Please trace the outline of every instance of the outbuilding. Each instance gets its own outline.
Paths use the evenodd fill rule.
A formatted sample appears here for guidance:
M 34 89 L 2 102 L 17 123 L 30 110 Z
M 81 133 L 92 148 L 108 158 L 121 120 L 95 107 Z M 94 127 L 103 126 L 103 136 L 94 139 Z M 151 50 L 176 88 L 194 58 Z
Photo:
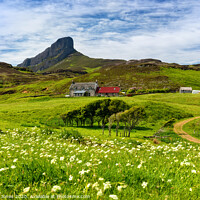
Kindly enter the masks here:
M 182 93 L 192 93 L 192 87 L 180 87 L 179 92 Z

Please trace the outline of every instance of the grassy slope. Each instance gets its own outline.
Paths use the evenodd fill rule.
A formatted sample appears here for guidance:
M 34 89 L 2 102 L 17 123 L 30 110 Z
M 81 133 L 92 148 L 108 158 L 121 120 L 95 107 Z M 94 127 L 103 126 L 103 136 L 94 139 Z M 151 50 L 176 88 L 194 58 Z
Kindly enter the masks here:
M 105 65 L 108 65 L 123 62 L 122 60 L 115 60 L 103 59 L 99 59 L 91 58 L 82 54 L 78 52 L 77 52 L 73 54 L 55 65 L 41 72 L 52 72 L 63 69 L 68 69 L 76 71 L 83 71 L 90 72 L 101 67 Z
M 184 131 L 185 131 L 192 136 L 196 138 L 200 139 L 200 121 L 199 119 L 195 119 L 197 120 L 194 120 L 188 123 L 183 126 Z
M 149 88 L 147 89 L 154 88 L 169 88 L 173 90 L 177 89 L 181 86 L 190 86 L 194 89 L 200 89 L 200 71 L 188 70 L 184 70 L 172 68 L 167 67 L 162 65 L 141 67 L 141 65 L 119 65 L 115 66 L 105 67 L 89 74 L 84 75 L 80 77 L 76 78 L 76 81 L 94 81 L 97 79 L 100 85 L 109 86 L 117 86 L 120 84 L 123 89 L 127 89 L 134 86 L 136 87 Z
M 86 98 L 54 98 L 46 96 L 47 97 L 39 97 L 35 98 L 31 97 L 27 98 L 20 98 L 20 96 L 17 96 L 13 95 L 3 95 L 0 101 L 0 129 L 6 129 L 20 127 L 32 127 L 36 126 L 41 127 L 45 127 L 46 125 L 54 127 L 58 127 L 58 124 L 63 125 L 60 119 L 60 114 L 65 113 L 70 110 L 78 108 L 87 104 L 91 102 L 103 98 L 94 97 Z M 132 105 L 136 104 L 143 105 L 147 102 L 164 104 L 172 106 L 175 109 L 180 109 L 185 111 L 194 115 L 198 115 L 200 111 L 200 96 L 196 95 L 166 94 L 154 94 L 152 95 L 144 95 L 132 97 L 123 97 L 118 99 L 123 100 Z M 142 138 L 143 134 L 147 136 L 152 134 L 159 129 L 162 124 L 164 119 L 160 118 L 157 122 L 150 121 L 142 125 L 141 123 L 142 129 L 132 133 L 132 137 Z M 86 128 L 77 128 L 85 135 L 101 135 L 101 128 L 96 127 L 92 128 L 84 127 Z M 106 129 L 106 138 L 108 133 Z M 5 99 L 5 96 L 7 96 L 8 99 Z

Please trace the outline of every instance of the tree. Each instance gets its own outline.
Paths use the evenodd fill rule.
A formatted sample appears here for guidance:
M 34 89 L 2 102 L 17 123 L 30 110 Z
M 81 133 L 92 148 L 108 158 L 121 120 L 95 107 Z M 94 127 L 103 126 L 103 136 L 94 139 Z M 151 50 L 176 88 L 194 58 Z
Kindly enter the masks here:
M 108 123 L 108 119 L 110 116 L 109 104 L 111 100 L 110 99 L 106 99 L 102 101 L 101 100 L 100 107 L 96 110 L 95 115 L 99 117 L 101 121 L 102 125 L 102 134 L 104 134 L 105 125 Z
M 130 137 L 130 133 L 131 131 L 137 124 L 143 117 L 144 119 L 145 113 L 144 109 L 143 107 L 135 106 L 126 111 L 122 113 L 122 119 L 125 124 L 125 128 L 127 124 L 128 132 L 128 137 Z

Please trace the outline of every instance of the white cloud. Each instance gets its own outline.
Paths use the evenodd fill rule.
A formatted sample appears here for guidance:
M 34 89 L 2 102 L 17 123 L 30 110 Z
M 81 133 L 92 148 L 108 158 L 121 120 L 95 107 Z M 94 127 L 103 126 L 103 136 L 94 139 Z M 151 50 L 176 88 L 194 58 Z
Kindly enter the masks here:
M 177 62 L 182 64 L 199 62 L 200 41 L 199 37 L 200 33 L 200 23 L 199 25 L 200 15 L 199 10 L 200 6 L 200 2 L 191 0 L 189 5 L 187 0 L 165 1 L 159 4 L 157 1 L 143 0 L 76 0 L 70 1 L 68 0 L 30 1 L 23 0 L 3 1 L 0 5 L 0 60 L 6 62 L 14 64 L 18 64 L 28 57 L 33 57 L 48 47 L 60 37 L 71 36 L 74 40 L 76 49 L 84 54 L 93 57 L 131 59 L 150 58 L 148 57 L 157 58 L 167 62 Z

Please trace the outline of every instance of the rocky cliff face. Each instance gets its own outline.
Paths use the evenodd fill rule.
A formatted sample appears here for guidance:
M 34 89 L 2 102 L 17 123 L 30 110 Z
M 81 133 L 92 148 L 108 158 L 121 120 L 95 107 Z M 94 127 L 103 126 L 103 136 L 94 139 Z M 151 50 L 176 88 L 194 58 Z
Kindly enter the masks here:
M 67 57 L 71 54 L 76 52 L 76 51 L 73 46 L 73 39 L 70 37 L 65 37 L 59 39 L 48 48 L 44 51 L 36 56 L 32 58 L 28 58 L 24 60 L 25 61 L 17 66 L 20 67 L 27 67 L 33 70 L 34 72 L 41 71 L 50 67 L 56 64 L 61 61 Z

